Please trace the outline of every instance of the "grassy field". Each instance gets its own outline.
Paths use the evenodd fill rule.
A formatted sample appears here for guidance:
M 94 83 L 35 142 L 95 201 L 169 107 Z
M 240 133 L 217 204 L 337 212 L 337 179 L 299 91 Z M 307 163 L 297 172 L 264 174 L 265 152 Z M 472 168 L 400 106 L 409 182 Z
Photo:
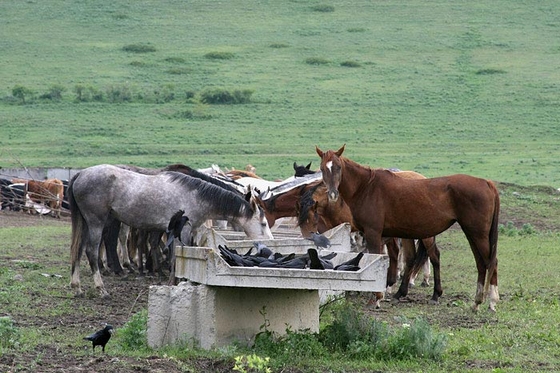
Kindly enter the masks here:
M 224 167 L 242 168 L 250 162 L 264 178 L 290 177 L 292 163 L 318 162 L 313 146 L 329 149 L 348 143 L 346 156 L 370 166 L 412 169 L 430 176 L 462 172 L 516 184 L 558 186 L 560 130 L 557 114 L 559 92 L 557 62 L 560 50 L 557 40 L 559 5 L 554 1 L 540 1 L 537 5 L 523 1 L 468 2 L 430 1 L 387 2 L 383 1 L 252 1 L 246 2 L 120 1 L 54 1 L 44 2 L 3 1 L 0 5 L 3 59 L 0 71 L 0 129 L 0 165 L 4 167 L 35 166 L 82 167 L 105 162 L 157 166 L 178 162 L 201 168 L 215 162 Z M 250 103 L 235 105 L 206 104 L 201 98 L 207 90 L 220 88 L 227 91 L 252 90 Z
M 557 249 L 560 199 L 555 189 L 560 186 L 559 59 L 560 4 L 556 1 L 370 1 L 162 1 L 8 0 L 0 2 L 0 167 L 43 166 L 84 167 L 101 163 L 130 163 L 151 168 L 179 162 L 195 167 L 219 166 L 241 168 L 251 162 L 259 175 L 271 179 L 291 176 L 293 162 L 318 165 L 315 144 L 325 151 L 347 144 L 345 155 L 365 165 L 417 170 L 427 176 L 466 173 L 499 181 L 502 203 L 499 249 L 501 298 L 497 314 L 469 312 L 475 289 L 475 264 L 465 238 L 454 228 L 440 237 L 444 294 L 438 307 L 427 304 L 431 290 L 415 287 L 408 300 L 397 304 L 384 303 L 382 311 L 363 311 L 398 328 L 401 318 L 425 318 L 437 333 L 445 334 L 448 343 L 441 360 L 414 359 L 382 361 L 337 356 L 297 358 L 293 357 L 269 356 L 276 372 L 410 371 L 437 372 L 460 371 L 524 372 L 531 370 L 560 371 L 557 263 L 560 259 Z M 109 287 L 121 297 L 105 303 L 93 297 L 76 300 L 70 296 L 68 252 L 71 231 L 67 220 L 29 219 L 14 222 L 14 216 L 0 214 L 0 334 L 15 333 L 14 343 L 0 339 L 0 370 L 56 372 L 82 370 L 113 372 L 154 371 L 178 372 L 231 371 L 236 356 L 252 352 L 233 347 L 209 353 L 185 348 L 132 351 L 124 349 L 122 326 L 146 307 L 146 287 L 156 280 L 106 278 Z M 107 358 L 93 357 L 82 338 L 110 318 L 122 333 L 112 341 Z M 250 101 L 238 104 L 214 104 L 206 99 L 212 89 L 226 94 L 250 90 Z M 83 262 L 83 284 L 92 287 L 89 270 Z M 7 328 L 3 316 L 15 320 L 15 329 Z

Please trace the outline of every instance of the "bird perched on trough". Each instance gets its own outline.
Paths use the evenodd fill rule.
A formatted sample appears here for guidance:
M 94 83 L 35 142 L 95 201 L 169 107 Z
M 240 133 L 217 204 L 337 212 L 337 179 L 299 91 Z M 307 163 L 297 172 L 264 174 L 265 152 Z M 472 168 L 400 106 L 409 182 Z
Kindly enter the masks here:
M 305 238 L 313 242 L 316 246 L 319 253 L 321 249 L 326 249 L 330 248 L 331 244 L 330 240 L 325 236 L 319 233 L 313 232 L 312 232 L 310 237 Z
M 90 335 L 83 338 L 84 340 L 88 340 L 92 342 L 93 352 L 94 352 L 96 346 L 102 346 L 103 354 L 105 351 L 105 346 L 108 342 L 110 340 L 111 336 L 114 331 L 113 326 L 106 324 L 104 329 L 98 331 Z
M 178 210 L 171 218 L 166 232 L 168 236 L 168 239 L 166 243 L 166 247 L 169 247 L 176 237 L 184 247 L 185 245 L 181 238 L 181 234 L 182 230 L 185 225 L 190 219 L 184 214 L 184 210 Z
M 334 267 L 334 270 L 352 271 L 356 271 L 360 270 L 359 263 L 362 258 L 364 254 L 364 252 L 360 252 L 353 258 Z
M 316 249 L 311 248 L 306 252 L 308 252 L 309 260 L 310 261 L 309 268 L 312 269 L 333 269 L 333 265 L 332 262 L 324 257 L 320 257 Z

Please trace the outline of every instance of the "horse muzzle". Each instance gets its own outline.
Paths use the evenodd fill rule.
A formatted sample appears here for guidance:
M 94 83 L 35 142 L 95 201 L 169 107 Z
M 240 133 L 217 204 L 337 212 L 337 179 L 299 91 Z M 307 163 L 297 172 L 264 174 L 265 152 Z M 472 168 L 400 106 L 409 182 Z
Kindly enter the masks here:
M 338 190 L 330 190 L 332 191 L 328 191 L 328 200 L 331 202 L 336 202 L 338 200 L 339 194 Z

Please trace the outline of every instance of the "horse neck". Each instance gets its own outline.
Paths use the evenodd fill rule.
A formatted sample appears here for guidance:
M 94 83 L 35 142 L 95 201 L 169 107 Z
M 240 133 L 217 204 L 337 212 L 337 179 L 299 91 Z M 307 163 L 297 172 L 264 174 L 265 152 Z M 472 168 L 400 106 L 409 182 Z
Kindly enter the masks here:
M 276 218 L 295 216 L 296 214 L 296 205 L 298 198 L 298 194 L 294 192 L 295 193 L 286 193 L 282 195 L 277 197 L 274 202 L 274 207 L 272 211 Z
M 341 163 L 342 167 L 341 174 L 341 178 L 339 186 L 339 191 L 343 199 L 348 203 L 354 199 L 353 197 L 363 189 L 363 187 L 371 181 L 375 175 L 375 171 L 367 167 L 365 167 L 349 159 L 341 157 Z

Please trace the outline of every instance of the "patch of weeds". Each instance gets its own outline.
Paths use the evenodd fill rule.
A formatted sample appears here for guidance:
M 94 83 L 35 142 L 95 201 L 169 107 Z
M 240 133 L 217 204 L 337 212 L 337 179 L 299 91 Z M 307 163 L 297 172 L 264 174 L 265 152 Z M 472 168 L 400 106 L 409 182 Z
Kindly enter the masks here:
M 210 88 L 212 89 L 207 89 L 200 93 L 200 102 L 207 104 L 245 104 L 251 102 L 251 97 L 254 91 L 249 89 L 236 89 L 230 90 L 222 88 Z
M 148 53 L 155 52 L 156 48 L 153 46 L 149 44 L 144 44 L 141 43 L 137 44 L 131 44 L 123 46 L 122 49 L 123 51 L 133 53 Z
M 213 52 L 209 52 L 204 55 L 204 57 L 208 59 L 219 60 L 227 60 L 232 59 L 234 58 L 234 54 L 230 52 L 219 51 L 215 51 Z
M 279 49 L 284 48 L 288 48 L 289 46 L 288 44 L 284 43 L 273 43 L 268 46 L 271 48 Z
M 166 62 L 178 64 L 182 64 L 186 63 L 186 60 L 184 58 L 180 57 L 168 57 L 163 60 Z
M 366 29 L 362 27 L 355 27 L 353 28 L 348 28 L 347 31 L 351 33 L 355 33 L 364 32 L 366 31 Z
M 519 230 L 512 221 L 508 221 L 505 225 L 500 223 L 498 227 L 499 229 L 499 233 L 510 237 L 515 236 L 525 236 L 537 234 L 537 230 L 529 223 L 525 223 Z
M 353 61 L 342 61 L 340 65 L 344 67 L 356 68 L 361 67 L 361 64 L 359 62 Z
M 27 261 L 25 260 L 21 260 L 23 261 L 18 261 L 17 264 L 20 268 L 24 269 L 37 270 L 42 268 L 44 267 L 40 264 L 36 262 Z
M 148 65 L 147 63 L 140 61 L 134 61 L 130 62 L 130 65 L 136 67 L 144 67 Z
M 305 60 L 306 65 L 307 64 L 312 65 L 326 65 L 330 63 L 330 61 L 329 60 L 322 57 L 310 57 Z
M 13 320 L 9 317 L 5 316 L 6 317 L 0 317 L 0 352 L 4 349 L 9 349 L 17 347 L 19 344 L 20 334 L 18 328 L 14 324 Z
M 501 74 L 505 74 L 506 72 L 505 70 L 499 69 L 489 68 L 485 68 L 487 69 L 481 69 L 477 71 L 476 72 L 477 75 L 486 75 Z
M 142 350 L 148 350 L 147 339 L 147 327 L 148 313 L 146 309 L 145 309 L 131 316 L 130 321 L 127 321 L 123 327 L 118 330 L 118 339 L 122 348 L 129 351 Z
M 55 101 L 60 101 L 62 98 L 62 93 L 67 90 L 64 86 L 60 85 L 54 85 L 50 87 L 48 91 L 40 96 L 38 97 L 41 99 L 45 99 Z
M 166 73 L 174 75 L 182 75 L 191 73 L 191 69 L 183 67 L 174 67 L 167 70 L 166 69 Z
M 321 12 L 326 13 L 333 12 L 335 11 L 335 7 L 331 5 L 321 4 L 311 7 L 311 9 L 316 12 Z

